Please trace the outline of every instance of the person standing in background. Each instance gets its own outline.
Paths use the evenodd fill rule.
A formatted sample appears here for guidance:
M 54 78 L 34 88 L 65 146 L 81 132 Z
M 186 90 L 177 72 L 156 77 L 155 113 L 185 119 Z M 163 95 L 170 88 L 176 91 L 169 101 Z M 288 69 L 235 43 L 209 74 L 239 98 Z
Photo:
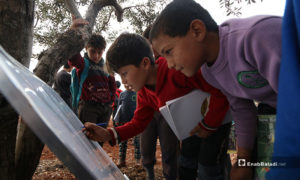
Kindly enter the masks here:
M 71 77 L 70 73 L 73 67 L 74 66 L 70 66 L 67 62 L 65 65 L 64 63 L 63 69 L 56 74 L 55 78 L 54 85 L 53 89 L 58 93 L 70 108 L 71 108 L 71 93 L 70 91 Z

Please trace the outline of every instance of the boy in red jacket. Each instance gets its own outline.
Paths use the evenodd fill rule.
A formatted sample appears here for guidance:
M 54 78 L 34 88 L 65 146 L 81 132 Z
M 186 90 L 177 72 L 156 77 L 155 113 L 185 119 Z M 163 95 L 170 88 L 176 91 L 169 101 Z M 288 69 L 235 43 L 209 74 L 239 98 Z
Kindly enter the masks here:
M 107 62 L 110 68 L 121 76 L 122 82 L 138 93 L 138 104 L 133 119 L 124 125 L 114 128 L 106 129 L 98 126 L 92 123 L 85 123 L 85 127 L 83 130 L 90 139 L 102 142 L 109 141 L 113 145 L 136 135 L 142 132 L 153 118 L 154 112 L 159 111 L 159 107 L 164 106 L 166 101 L 182 96 L 190 92 L 194 89 L 199 89 L 211 94 L 208 105 L 208 111 L 203 121 L 199 120 L 199 125 L 192 130 L 191 134 L 196 134 L 205 139 L 201 145 L 204 151 L 201 159 L 204 166 L 222 166 L 225 161 L 227 148 L 226 144 L 230 127 L 230 122 L 222 126 L 222 122 L 229 107 L 226 97 L 217 89 L 209 85 L 203 78 L 200 71 L 194 76 L 189 78 L 180 72 L 172 69 L 168 69 L 167 63 L 163 57 L 154 62 L 153 52 L 150 45 L 147 40 L 139 35 L 126 33 L 119 36 L 111 46 L 107 53 Z

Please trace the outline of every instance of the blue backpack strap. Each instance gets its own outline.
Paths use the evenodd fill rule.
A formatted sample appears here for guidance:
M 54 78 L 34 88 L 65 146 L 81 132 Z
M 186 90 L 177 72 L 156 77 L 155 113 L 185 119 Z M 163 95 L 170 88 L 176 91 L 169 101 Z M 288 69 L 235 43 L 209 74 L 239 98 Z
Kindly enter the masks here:
M 76 97 L 78 93 L 79 85 L 78 87 L 79 83 L 79 81 L 75 67 L 71 72 L 71 83 L 70 88 L 72 99 L 72 105 L 73 109 L 77 109 L 76 104 Z
M 76 101 L 79 102 L 82 90 L 82 87 L 84 82 L 88 75 L 89 67 L 89 59 L 88 61 L 85 57 L 84 60 L 85 63 L 83 71 L 81 74 L 80 78 L 79 89 L 78 94 L 76 98 Z
M 81 94 L 82 90 L 82 87 L 84 82 L 88 75 L 89 67 L 89 59 L 88 61 L 85 57 L 84 59 L 84 68 L 82 73 L 81 74 L 80 79 L 79 79 L 77 74 L 76 69 L 73 69 L 71 73 L 71 84 L 70 88 L 72 97 L 72 104 L 73 110 L 75 110 L 77 109 Z

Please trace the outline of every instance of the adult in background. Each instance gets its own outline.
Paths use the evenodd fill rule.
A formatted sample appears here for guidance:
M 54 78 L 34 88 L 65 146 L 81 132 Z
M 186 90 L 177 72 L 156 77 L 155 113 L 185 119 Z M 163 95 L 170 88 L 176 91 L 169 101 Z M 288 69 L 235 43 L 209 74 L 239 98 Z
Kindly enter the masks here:
M 53 87 L 55 91 L 59 94 L 69 107 L 71 108 L 71 93 L 70 91 L 71 77 L 70 73 L 73 67 L 74 66 L 70 66 L 67 62 L 65 65 L 64 63 L 63 69 L 56 74 L 54 83 L 54 87 Z

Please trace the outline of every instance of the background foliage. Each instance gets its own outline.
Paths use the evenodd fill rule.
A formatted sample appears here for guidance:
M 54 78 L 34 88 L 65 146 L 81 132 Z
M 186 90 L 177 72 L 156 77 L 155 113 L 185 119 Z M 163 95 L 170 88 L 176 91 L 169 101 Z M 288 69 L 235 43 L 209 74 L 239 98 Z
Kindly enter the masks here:
M 135 32 L 141 34 L 146 27 L 151 24 L 159 13 L 171 0 L 118 0 L 118 2 L 124 9 L 124 19 L 122 23 L 117 23 L 113 8 L 111 7 L 104 7 L 99 13 L 97 17 L 93 32 L 97 33 L 102 33 L 106 38 L 108 42 L 112 42 L 120 32 L 125 31 Z M 71 15 L 68 11 L 63 0 L 58 0 L 54 1 L 50 0 L 37 0 L 36 5 L 34 29 L 34 44 L 38 44 L 42 49 L 46 49 L 54 44 L 58 36 L 69 28 L 71 23 Z M 256 3 L 256 0 L 219 0 L 220 7 L 225 10 L 227 16 L 231 15 L 240 16 L 241 14 L 242 5 Z M 84 18 L 84 15 L 87 7 L 93 0 L 75 0 L 77 6 Z M 33 58 L 37 59 L 37 54 L 33 54 Z M 201 0 L 197 1 L 201 4 Z

